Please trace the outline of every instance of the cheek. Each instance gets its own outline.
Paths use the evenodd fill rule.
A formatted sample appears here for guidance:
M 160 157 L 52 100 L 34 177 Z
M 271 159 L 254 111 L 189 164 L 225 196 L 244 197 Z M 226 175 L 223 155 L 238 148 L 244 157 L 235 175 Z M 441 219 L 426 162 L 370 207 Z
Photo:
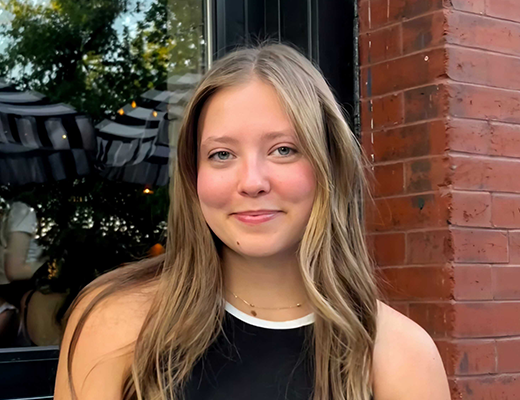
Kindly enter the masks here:
M 284 169 L 283 173 L 277 174 L 276 180 L 278 192 L 283 198 L 284 200 L 294 204 L 300 205 L 310 209 L 313 205 L 316 188 L 316 180 L 313 169 L 309 162 L 303 160 L 292 167 L 293 168 Z
M 215 171 L 209 171 L 202 167 L 198 170 L 197 189 L 199 200 L 203 209 L 210 209 L 215 208 L 220 209 L 224 208 L 229 204 L 233 186 L 230 180 L 223 174 L 216 173 Z

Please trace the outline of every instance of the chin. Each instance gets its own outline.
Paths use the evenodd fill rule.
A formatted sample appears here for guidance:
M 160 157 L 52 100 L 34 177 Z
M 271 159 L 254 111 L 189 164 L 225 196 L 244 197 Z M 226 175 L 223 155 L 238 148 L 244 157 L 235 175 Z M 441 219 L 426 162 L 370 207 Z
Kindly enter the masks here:
M 292 255 L 296 254 L 297 246 L 289 243 L 282 243 L 271 240 L 264 240 L 259 239 L 255 240 L 239 240 L 240 245 L 234 244 L 233 246 L 229 246 L 232 250 L 246 257 L 253 258 L 271 258 L 284 255 Z

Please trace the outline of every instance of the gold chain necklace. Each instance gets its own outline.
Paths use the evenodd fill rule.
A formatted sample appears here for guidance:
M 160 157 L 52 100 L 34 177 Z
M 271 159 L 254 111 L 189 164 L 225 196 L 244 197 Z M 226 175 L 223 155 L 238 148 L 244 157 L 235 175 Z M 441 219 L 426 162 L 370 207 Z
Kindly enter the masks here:
M 255 304 L 250 303 L 245 300 L 241 298 L 230 290 L 228 289 L 224 289 L 226 290 L 232 294 L 235 298 L 243 302 L 247 305 L 252 308 L 267 310 L 280 310 L 296 308 L 301 307 L 303 303 L 297 303 L 297 304 L 293 306 L 281 307 L 260 307 L 253 305 Z M 251 314 L 254 316 L 258 316 L 255 310 L 251 310 Z

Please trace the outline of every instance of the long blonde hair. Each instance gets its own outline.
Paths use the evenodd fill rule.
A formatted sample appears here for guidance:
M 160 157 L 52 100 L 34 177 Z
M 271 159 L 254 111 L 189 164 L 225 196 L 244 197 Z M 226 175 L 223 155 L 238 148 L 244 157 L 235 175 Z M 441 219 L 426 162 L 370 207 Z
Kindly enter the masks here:
M 272 86 L 276 91 L 296 130 L 303 152 L 313 165 L 318 185 L 313 208 L 298 251 L 300 269 L 308 296 L 316 315 L 313 331 L 313 346 L 315 373 L 314 400 L 368 400 L 372 392 L 372 356 L 376 332 L 377 290 L 366 245 L 362 211 L 367 188 L 363 158 L 357 141 L 349 128 L 327 83 L 310 61 L 288 46 L 279 44 L 269 44 L 238 50 L 217 61 L 200 83 L 186 109 L 178 140 L 178 153 L 172 183 L 166 252 L 163 256 L 122 268 L 97 280 L 77 299 L 76 303 L 95 288 L 105 287 L 85 311 L 74 333 L 69 352 L 69 382 L 71 378 L 72 355 L 82 327 L 89 313 L 100 301 L 117 292 L 132 290 L 152 282 L 157 284 L 156 296 L 135 345 L 133 364 L 122 389 L 124 399 L 166 400 L 181 399 L 183 387 L 196 363 L 220 333 L 224 316 L 223 285 L 218 243 L 203 218 L 196 192 L 198 143 L 197 124 L 204 103 L 220 89 L 242 84 L 255 77 Z

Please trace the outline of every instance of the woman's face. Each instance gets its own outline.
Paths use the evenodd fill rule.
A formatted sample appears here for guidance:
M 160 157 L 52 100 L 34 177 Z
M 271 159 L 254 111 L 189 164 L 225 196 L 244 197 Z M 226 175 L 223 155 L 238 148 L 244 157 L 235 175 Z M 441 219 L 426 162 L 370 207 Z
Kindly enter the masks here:
M 203 214 L 210 228 L 229 249 L 248 257 L 269 257 L 288 252 L 294 252 L 302 237 L 312 209 L 316 187 L 316 179 L 310 163 L 302 154 L 293 125 L 283 109 L 274 88 L 256 79 L 240 86 L 220 90 L 207 101 L 200 116 L 198 133 L 200 139 L 197 190 Z

